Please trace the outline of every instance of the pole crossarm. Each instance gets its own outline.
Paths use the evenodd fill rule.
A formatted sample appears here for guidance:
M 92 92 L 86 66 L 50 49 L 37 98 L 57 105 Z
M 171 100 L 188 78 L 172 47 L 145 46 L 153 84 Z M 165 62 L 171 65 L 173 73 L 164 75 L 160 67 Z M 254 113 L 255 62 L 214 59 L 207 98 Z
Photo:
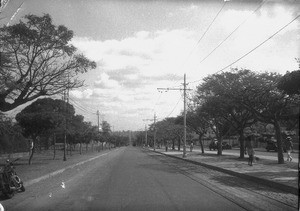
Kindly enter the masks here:
M 187 90 L 185 91 L 189 90 L 190 91 L 194 89 L 190 89 L 178 88 L 157 88 L 158 91 L 163 90 L 168 90 L 166 91 L 171 90 L 178 90 L 182 91 Z

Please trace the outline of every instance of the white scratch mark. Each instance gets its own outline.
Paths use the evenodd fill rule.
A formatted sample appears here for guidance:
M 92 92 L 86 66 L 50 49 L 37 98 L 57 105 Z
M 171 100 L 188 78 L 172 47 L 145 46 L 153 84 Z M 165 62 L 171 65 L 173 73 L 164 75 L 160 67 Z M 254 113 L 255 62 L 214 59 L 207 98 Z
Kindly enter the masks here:
M 0 202 L 0 211 L 4 211 L 4 208 L 2 204 Z
M 65 184 L 66 183 L 62 182 L 61 186 L 64 190 L 65 188 Z

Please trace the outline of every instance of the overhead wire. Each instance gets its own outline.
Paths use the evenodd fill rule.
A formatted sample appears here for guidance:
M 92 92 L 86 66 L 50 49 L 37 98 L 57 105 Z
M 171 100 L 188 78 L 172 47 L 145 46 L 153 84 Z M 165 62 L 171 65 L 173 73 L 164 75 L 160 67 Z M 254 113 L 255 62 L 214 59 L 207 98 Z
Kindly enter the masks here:
M 224 8 L 226 4 L 227 1 L 225 0 L 222 5 L 218 12 L 217 12 L 215 16 L 206 29 L 200 38 L 197 42 L 196 44 L 190 52 L 184 61 L 181 66 L 182 67 L 186 62 L 195 50 L 205 36 L 206 34 L 209 30 L 217 18 Z M 174 87 L 178 87 L 182 85 L 176 85 L 178 86 L 172 86 Z M 177 80 L 177 81 L 172 84 L 174 84 L 178 82 L 180 80 Z
M 277 31 L 265 40 L 255 47 L 248 52 L 231 63 L 222 68 L 214 73 L 215 74 L 216 74 L 223 71 L 224 70 L 236 63 L 247 56 L 251 53 L 257 49 L 265 43 L 271 39 L 280 32 L 292 23 L 297 19 L 300 17 L 300 14 L 298 15 L 288 23 L 282 27 Z M 193 83 L 201 81 L 203 79 L 198 79 L 200 80 L 197 80 L 189 82 L 189 83 Z
M 287 24 L 282 27 L 268 38 L 262 42 L 254 48 L 236 60 L 223 68 L 216 72 L 215 74 L 222 71 L 226 69 L 232 65 L 239 61 L 254 51 L 265 43 L 271 39 L 280 32 L 292 23 L 297 19 L 300 17 L 300 14 L 293 19 Z
M 267 0 L 259 4 L 257 8 L 249 15 L 231 32 L 225 39 L 221 42 L 206 56 L 200 61 L 200 65 L 203 62 L 215 51 L 229 38 L 231 37 L 231 35 L 235 33 L 247 20 L 261 8 L 267 1 Z
M 174 111 L 178 105 L 180 101 L 182 98 L 182 96 L 180 96 L 177 102 L 170 113 L 165 117 L 163 118 L 159 118 L 156 120 L 163 119 L 170 117 L 171 115 Z
M 72 101 L 72 102 L 76 108 L 77 108 L 86 113 L 92 114 L 95 115 L 96 113 L 97 112 L 93 112 L 88 110 L 82 106 L 77 102 L 73 99 L 69 97 L 70 101 Z
M 99 110 L 96 108 L 88 106 L 86 104 L 81 106 L 83 107 L 83 108 L 91 110 Z M 74 95 L 73 96 L 76 98 Z M 73 99 L 74 101 L 74 98 Z
M 185 63 L 189 58 L 197 47 L 211 27 L 217 18 L 224 8 L 226 4 L 227 1 L 225 0 L 222 5 L 218 12 L 216 14 L 213 19 L 208 26 L 200 38 L 197 42 L 196 44 L 187 57 L 184 61 L 181 66 L 183 66 Z M 166 117 L 165 118 L 169 117 L 174 111 L 179 102 L 181 98 L 180 98 L 175 106 L 168 116 Z M 178 85 L 176 86 L 172 86 L 172 88 L 179 87 L 183 85 Z M 174 84 L 178 82 L 180 80 L 177 80 Z M 160 94 L 159 98 L 160 100 L 161 92 Z M 156 104 L 157 104 L 156 102 L 155 106 L 156 108 Z

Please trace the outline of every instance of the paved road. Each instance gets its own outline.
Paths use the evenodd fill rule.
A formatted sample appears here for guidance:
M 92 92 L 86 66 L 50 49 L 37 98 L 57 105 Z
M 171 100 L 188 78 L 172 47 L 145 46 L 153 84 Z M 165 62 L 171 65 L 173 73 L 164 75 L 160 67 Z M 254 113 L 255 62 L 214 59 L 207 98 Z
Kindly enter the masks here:
M 136 148 L 127 147 L 112 151 L 105 155 L 84 165 L 68 170 L 62 174 L 36 184 L 29 187 L 25 193 L 17 194 L 12 200 L 0 201 L 7 210 L 261 210 L 296 210 L 294 208 L 271 198 L 257 193 L 251 190 L 252 186 L 247 185 L 236 178 L 217 172 L 170 158 L 148 151 L 142 151 Z M 247 186 L 248 189 L 243 189 L 243 186 Z M 272 191 L 270 190 L 264 189 L 264 191 Z M 230 183 L 233 179 L 234 183 Z M 216 181 L 220 181 L 218 185 Z

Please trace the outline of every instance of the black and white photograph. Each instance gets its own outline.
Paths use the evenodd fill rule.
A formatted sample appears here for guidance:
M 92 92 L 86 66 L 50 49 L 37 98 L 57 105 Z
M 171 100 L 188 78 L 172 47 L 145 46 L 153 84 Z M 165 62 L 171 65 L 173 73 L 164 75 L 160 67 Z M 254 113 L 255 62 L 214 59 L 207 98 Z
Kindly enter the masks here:
M 300 69 L 300 0 L 0 0 L 0 211 L 88 211 L 92 210 L 131 211 L 193 211 L 234 211 L 299 211 L 299 171 Z

